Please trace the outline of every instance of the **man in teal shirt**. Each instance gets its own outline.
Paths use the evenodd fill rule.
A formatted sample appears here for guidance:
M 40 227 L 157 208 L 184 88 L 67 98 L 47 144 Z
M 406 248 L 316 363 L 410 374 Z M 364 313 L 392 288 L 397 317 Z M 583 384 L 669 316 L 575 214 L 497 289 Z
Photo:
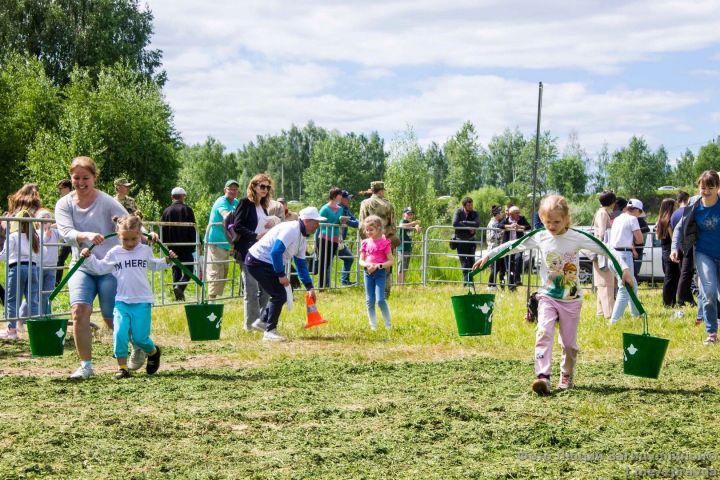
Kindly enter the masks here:
M 234 211 L 239 202 L 237 198 L 240 183 L 232 179 L 225 182 L 224 194 L 215 201 L 211 210 L 209 218 L 209 230 L 207 248 L 207 272 L 208 294 L 209 301 L 223 295 L 224 286 L 228 276 L 231 246 L 226 240 L 223 230 L 223 219 Z

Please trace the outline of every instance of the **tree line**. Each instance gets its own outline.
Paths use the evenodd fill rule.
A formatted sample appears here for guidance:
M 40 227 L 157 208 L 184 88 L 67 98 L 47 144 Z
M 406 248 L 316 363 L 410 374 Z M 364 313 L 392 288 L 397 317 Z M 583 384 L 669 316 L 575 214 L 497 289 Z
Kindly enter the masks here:
M 367 189 L 371 180 L 385 179 L 390 198 L 401 206 L 411 205 L 429 220 L 446 215 L 436 198 L 448 196 L 455 200 L 472 191 L 487 201 L 511 200 L 524 206 L 532 189 L 536 136 L 511 128 L 492 136 L 485 146 L 480 142 L 475 125 L 468 120 L 442 144 L 434 142 L 422 147 L 411 127 L 388 142 L 375 131 L 369 133 L 341 132 L 310 123 L 259 136 L 232 152 L 213 137 L 194 145 L 185 145 L 174 124 L 173 111 L 161 92 L 167 76 L 162 69 L 162 51 L 150 49 L 153 14 L 135 0 L 57 1 L 47 0 L 3 0 L 0 6 L 0 144 L 0 194 L 4 199 L 26 181 L 38 183 L 48 205 L 56 199 L 55 182 L 66 177 L 69 160 L 78 154 L 93 156 L 100 169 L 99 187 L 111 193 L 113 179 L 124 175 L 136 181 L 135 197 L 151 219 L 157 217 L 173 186 L 183 185 L 202 215 L 231 176 L 244 184 L 257 172 L 268 172 L 275 181 L 276 195 L 320 206 L 331 186 L 339 186 L 354 193 Z M 691 188 L 698 174 L 708 168 L 720 169 L 720 140 L 711 140 L 695 153 L 688 149 L 672 166 L 664 146 L 653 150 L 642 137 L 631 136 L 627 145 L 610 153 L 607 144 L 591 159 L 573 132 L 561 153 L 558 140 L 549 130 L 540 135 L 537 172 L 538 194 L 554 191 L 575 199 L 607 189 L 638 198 L 650 196 L 662 184 Z

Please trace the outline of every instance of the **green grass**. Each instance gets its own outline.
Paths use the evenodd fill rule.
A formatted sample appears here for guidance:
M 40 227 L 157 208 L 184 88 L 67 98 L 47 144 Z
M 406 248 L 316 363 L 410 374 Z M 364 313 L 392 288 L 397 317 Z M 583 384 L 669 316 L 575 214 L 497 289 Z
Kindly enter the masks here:
M 696 459 L 702 455 L 720 455 L 716 442 L 720 352 L 702 345 L 702 327 L 693 326 L 691 310 L 683 320 L 672 320 L 656 292 L 641 294 L 651 317 L 651 334 L 672 339 L 661 376 L 656 382 L 622 374 L 622 331 L 640 332 L 640 324 L 627 317 L 613 328 L 594 316 L 594 296 L 586 298 L 578 339 L 581 347 L 575 389 L 543 399 L 531 394 L 534 327 L 524 322 L 524 293 L 499 294 L 492 336 L 458 338 L 448 297 L 462 291 L 451 287 L 396 287 L 390 300 L 394 329 L 370 333 L 365 319 L 363 291 L 355 289 L 319 294 L 318 309 L 331 324 L 304 331 L 304 304 L 283 315 L 280 329 L 292 339 L 287 344 L 261 344 L 259 334 L 242 332 L 242 304 L 227 302 L 221 342 L 192 343 L 188 340 L 183 310 L 177 307 L 155 309 L 154 338 L 164 347 L 163 366 L 155 378 L 139 373 L 126 382 L 114 382 L 109 333 L 105 332 L 94 343 L 98 376 L 81 384 L 65 380 L 78 361 L 70 343 L 64 357 L 32 359 L 26 343 L 0 343 L 0 400 L 5 407 L 0 414 L 0 478 L 486 478 L 628 478 L 628 472 L 656 467 L 698 469 L 717 465 L 715 460 Z M 691 454 L 695 459 L 632 460 L 632 453 Z M 594 456 L 592 462 L 557 457 L 564 452 Z M 555 348 L 555 377 L 559 353 Z

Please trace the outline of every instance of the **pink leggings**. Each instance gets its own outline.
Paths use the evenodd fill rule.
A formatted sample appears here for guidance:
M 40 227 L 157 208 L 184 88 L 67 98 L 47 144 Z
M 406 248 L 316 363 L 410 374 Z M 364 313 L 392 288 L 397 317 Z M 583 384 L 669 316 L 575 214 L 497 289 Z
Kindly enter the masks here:
M 579 348 L 577 344 L 577 331 L 579 323 L 582 300 L 565 302 L 556 300 L 546 296 L 539 296 L 538 317 L 535 350 L 535 375 L 550 378 L 552 367 L 552 351 L 555 327 L 555 321 L 559 320 L 559 341 L 562 351 L 562 356 L 560 366 L 561 373 L 572 376 L 574 371 Z

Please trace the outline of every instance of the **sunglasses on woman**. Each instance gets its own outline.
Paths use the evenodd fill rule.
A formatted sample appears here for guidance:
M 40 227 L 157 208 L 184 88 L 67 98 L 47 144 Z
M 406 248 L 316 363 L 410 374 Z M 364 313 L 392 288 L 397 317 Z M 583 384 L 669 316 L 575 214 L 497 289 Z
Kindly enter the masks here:
M 262 190 L 270 190 L 271 186 L 267 184 L 260 184 L 256 186 Z

